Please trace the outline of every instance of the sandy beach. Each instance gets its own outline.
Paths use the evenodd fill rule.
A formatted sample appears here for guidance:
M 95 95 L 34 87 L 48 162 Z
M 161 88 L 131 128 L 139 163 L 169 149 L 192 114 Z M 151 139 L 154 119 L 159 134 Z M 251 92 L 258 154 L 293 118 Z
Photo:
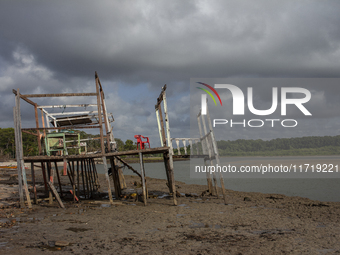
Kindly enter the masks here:
M 65 202 L 66 209 L 61 209 L 55 201 L 50 206 L 46 200 L 30 209 L 20 209 L 15 174 L 3 174 L 0 178 L 1 205 L 0 214 L 0 254 L 7 254 L 81 254 L 335 254 L 340 253 L 340 202 L 321 202 L 299 197 L 289 197 L 285 195 L 238 192 L 227 189 L 228 205 L 224 205 L 222 197 L 211 196 L 203 194 L 207 186 L 176 183 L 179 193 L 178 206 L 173 206 L 172 200 L 169 196 L 165 180 L 147 178 L 149 194 L 148 205 L 144 206 L 139 197 L 133 194 L 142 192 L 138 184 L 138 176 L 126 176 L 127 187 L 124 191 L 127 197 L 111 205 L 105 195 L 106 187 L 103 174 L 100 176 L 103 199 L 83 200 L 77 204 L 72 201 Z M 43 184 L 38 178 L 38 189 L 43 191 Z

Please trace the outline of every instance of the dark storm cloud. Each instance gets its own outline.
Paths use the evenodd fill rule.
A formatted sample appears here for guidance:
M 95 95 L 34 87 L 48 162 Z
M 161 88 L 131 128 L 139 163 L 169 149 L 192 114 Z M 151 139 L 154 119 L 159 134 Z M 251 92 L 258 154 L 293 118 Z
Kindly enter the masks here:
M 174 113 L 172 124 L 184 125 L 187 114 L 183 109 L 189 109 L 189 102 L 182 99 L 189 94 L 189 78 L 197 77 L 339 77 L 340 63 L 340 30 L 339 1 L 274 1 L 270 0 L 250 1 L 101 1 L 10 1 L 3 0 L 0 4 L 0 107 L 5 110 L 0 113 L 2 121 L 12 119 L 10 104 L 11 89 L 20 87 L 25 93 L 41 93 L 93 91 L 94 71 L 98 71 L 103 84 L 113 84 L 133 87 L 143 83 L 157 98 L 161 85 L 168 84 L 168 96 L 176 99 L 170 103 Z M 137 107 L 147 109 L 139 114 L 151 118 L 148 114 L 153 111 L 154 102 L 143 102 Z M 337 100 L 336 93 L 327 93 L 321 101 L 329 104 Z M 270 93 L 256 94 L 264 103 L 270 101 Z M 129 114 L 126 110 L 119 109 L 115 114 L 116 118 Z M 321 100 L 322 95 L 317 93 L 319 88 L 316 84 L 315 92 Z M 124 98 L 122 103 L 127 104 L 128 99 Z

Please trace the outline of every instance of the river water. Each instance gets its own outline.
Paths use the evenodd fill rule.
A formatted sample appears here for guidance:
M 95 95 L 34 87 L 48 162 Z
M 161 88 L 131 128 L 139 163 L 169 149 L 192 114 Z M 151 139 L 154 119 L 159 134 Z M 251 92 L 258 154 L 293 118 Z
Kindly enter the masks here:
M 230 178 L 224 177 L 225 185 L 226 189 L 238 191 L 282 194 L 290 196 L 298 196 L 326 202 L 340 202 L 340 178 L 302 178 L 295 178 L 291 174 L 290 178 Z M 324 157 L 239 157 L 221 158 L 221 164 L 228 162 L 235 165 L 245 164 L 252 165 L 256 163 L 271 163 L 278 160 L 282 163 L 287 165 L 293 163 L 297 165 L 309 163 L 310 164 L 325 163 L 340 164 L 339 156 L 326 156 Z M 206 179 L 202 178 L 194 178 L 190 177 L 190 160 L 186 161 L 178 161 L 174 162 L 174 170 L 175 180 L 191 184 L 197 184 L 206 185 Z M 146 176 L 153 178 L 166 179 L 164 164 L 163 162 L 145 163 Z M 138 171 L 140 171 L 140 165 L 132 162 L 131 166 Z M 124 174 L 133 175 L 132 171 L 124 167 Z M 99 173 L 104 173 L 102 165 L 97 165 L 97 169 Z M 203 165 L 203 159 L 194 159 L 197 161 Z

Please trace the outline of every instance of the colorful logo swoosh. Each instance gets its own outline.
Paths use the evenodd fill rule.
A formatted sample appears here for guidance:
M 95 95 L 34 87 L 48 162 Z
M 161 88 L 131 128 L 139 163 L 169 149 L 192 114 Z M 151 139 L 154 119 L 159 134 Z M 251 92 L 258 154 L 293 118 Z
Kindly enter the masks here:
M 198 83 L 205 86 L 211 90 L 217 97 L 218 98 L 221 105 L 222 107 L 222 102 L 220 97 L 216 90 L 211 86 L 207 84 L 200 82 L 196 82 Z M 216 105 L 217 105 L 216 101 L 214 97 L 210 91 L 206 89 L 198 87 L 197 88 L 202 90 L 206 92 L 206 93 L 210 95 L 210 96 L 213 100 L 215 104 Z

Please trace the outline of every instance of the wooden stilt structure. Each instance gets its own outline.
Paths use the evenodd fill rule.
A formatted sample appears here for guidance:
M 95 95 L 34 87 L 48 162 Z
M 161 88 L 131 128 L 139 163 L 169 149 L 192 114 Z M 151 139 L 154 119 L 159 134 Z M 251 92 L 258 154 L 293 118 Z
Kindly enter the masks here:
M 100 185 L 95 160 L 101 159 L 103 163 L 109 201 L 113 204 L 112 184 L 108 172 L 108 161 L 110 162 L 112 173 L 112 180 L 114 187 L 115 198 L 119 199 L 123 196 L 122 191 L 126 185 L 121 165 L 125 166 L 141 178 L 143 189 L 143 202 L 147 205 L 147 186 L 143 156 L 149 154 L 163 154 L 165 169 L 170 193 L 173 195 L 173 204 L 177 205 L 176 191 L 173 167 L 173 152 L 170 131 L 169 119 L 165 92 L 157 106 L 157 113 L 162 123 L 160 132 L 162 147 L 156 148 L 149 148 L 141 150 L 117 151 L 116 144 L 110 123 L 114 121 L 112 115 L 107 112 L 104 92 L 98 74 L 95 72 L 95 79 L 96 93 L 33 94 L 20 94 L 18 90 L 14 90 L 16 106 L 13 110 L 15 127 L 18 169 L 18 175 L 20 202 L 21 207 L 25 207 L 24 191 L 29 208 L 31 205 L 30 196 L 27 183 L 24 162 L 30 163 L 32 177 L 34 200 L 35 204 L 39 201 L 35 182 L 35 169 L 34 164 L 38 163 L 41 167 L 45 190 L 49 197 L 49 203 L 53 203 L 54 196 L 60 207 L 64 207 L 62 200 L 71 192 L 74 203 L 82 198 L 90 199 L 99 191 Z M 81 152 L 80 136 L 67 130 L 82 129 L 94 129 L 99 129 L 100 150 L 92 154 Z M 93 97 L 97 100 L 95 104 L 69 104 L 49 105 L 41 106 L 28 98 L 45 98 L 47 97 Z M 20 105 L 20 98 L 34 107 L 35 117 L 35 128 L 21 128 Z M 36 136 L 38 145 L 38 156 L 32 156 L 24 157 L 22 145 L 22 132 Z M 139 155 L 141 168 L 138 172 L 120 157 L 125 155 Z M 94 110 L 76 111 L 64 111 L 73 107 L 94 107 Z M 65 175 L 72 187 L 65 190 L 64 177 Z M 51 109 L 61 108 L 63 112 L 47 112 Z M 164 100 L 164 119 L 160 103 Z M 61 175 L 57 165 L 64 166 Z M 39 125 L 39 109 L 40 109 L 42 125 Z M 73 149 L 74 155 L 70 155 L 71 151 L 67 149 Z M 54 182 L 55 173 L 58 183 Z M 43 147 L 42 140 L 46 143 Z M 77 141 L 66 139 L 78 139 Z M 67 142 L 73 144 L 67 146 Z

